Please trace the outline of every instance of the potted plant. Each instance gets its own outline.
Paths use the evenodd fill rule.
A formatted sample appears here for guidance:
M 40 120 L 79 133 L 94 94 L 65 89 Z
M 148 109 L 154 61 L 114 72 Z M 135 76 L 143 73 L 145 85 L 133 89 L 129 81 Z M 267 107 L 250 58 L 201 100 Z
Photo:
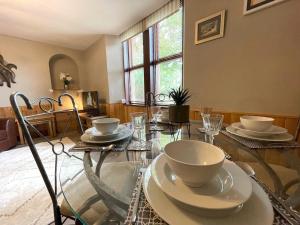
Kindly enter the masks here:
M 175 122 L 180 123 L 189 122 L 189 105 L 185 105 L 185 103 L 187 103 L 191 96 L 189 95 L 189 91 L 180 87 L 177 89 L 171 89 L 171 91 L 169 93 L 169 98 L 173 99 L 173 100 L 175 103 L 175 105 L 170 105 L 169 108 L 169 118 L 170 122 Z

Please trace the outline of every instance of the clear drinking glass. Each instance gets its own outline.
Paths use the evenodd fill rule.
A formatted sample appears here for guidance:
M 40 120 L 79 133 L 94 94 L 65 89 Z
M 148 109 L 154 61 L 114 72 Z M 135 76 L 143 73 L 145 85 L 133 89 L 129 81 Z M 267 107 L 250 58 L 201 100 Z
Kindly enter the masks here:
M 138 137 L 138 143 L 136 147 L 141 148 L 139 149 L 144 149 L 146 147 L 146 143 L 142 141 L 141 134 L 142 136 L 142 131 L 145 127 L 146 119 L 146 113 L 140 112 L 136 112 L 138 113 L 132 113 L 130 114 L 131 116 L 132 125 L 134 129 L 134 131 L 137 131 Z
M 152 131 L 159 131 L 164 130 L 161 127 L 157 126 L 158 122 L 158 121 L 162 116 L 162 114 L 161 107 L 157 106 L 153 106 L 155 107 L 151 107 L 152 121 L 154 122 L 154 126 L 149 129 Z
M 208 137 L 208 142 L 212 144 L 213 144 L 214 136 L 219 134 L 220 129 L 221 131 L 224 116 L 219 114 L 202 114 L 203 123 L 204 129 L 205 127 L 205 132 Z
M 158 155 L 162 153 L 162 149 L 161 145 L 160 140 L 159 138 L 155 138 L 151 140 L 151 158 L 152 160 L 156 158 Z

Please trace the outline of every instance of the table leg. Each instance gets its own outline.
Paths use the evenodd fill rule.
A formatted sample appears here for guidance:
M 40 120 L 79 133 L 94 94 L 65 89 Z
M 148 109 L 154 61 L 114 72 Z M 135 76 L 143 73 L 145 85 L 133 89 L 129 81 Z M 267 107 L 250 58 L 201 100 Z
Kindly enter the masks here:
M 56 126 L 54 118 L 52 120 L 51 118 L 52 128 L 53 135 L 55 138 L 57 134 L 56 133 Z
M 190 128 L 190 123 L 188 123 L 187 125 L 188 131 L 188 135 L 190 140 L 191 135 Z
M 177 125 L 179 126 L 174 129 L 177 130 L 177 133 L 175 141 L 177 141 L 179 136 L 179 131 L 181 134 L 182 130 L 182 125 L 180 124 L 181 125 Z
M 50 137 L 54 137 L 53 134 L 53 130 L 52 123 L 49 119 L 48 124 L 48 133 Z

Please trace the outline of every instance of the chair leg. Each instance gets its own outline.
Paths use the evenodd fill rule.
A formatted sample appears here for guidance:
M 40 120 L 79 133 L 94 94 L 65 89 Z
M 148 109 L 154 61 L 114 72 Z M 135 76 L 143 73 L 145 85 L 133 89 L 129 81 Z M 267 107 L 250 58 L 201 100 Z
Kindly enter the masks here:
M 61 216 L 65 218 L 62 220 L 62 224 L 64 224 L 67 220 L 68 219 L 76 220 L 74 218 L 70 217 Z M 50 225 L 55 224 L 55 221 L 53 221 L 49 223 L 46 225 Z
M 81 220 L 75 219 L 75 225 L 84 225 L 79 221 Z
M 66 217 L 62 222 L 62 224 L 64 224 L 68 218 Z

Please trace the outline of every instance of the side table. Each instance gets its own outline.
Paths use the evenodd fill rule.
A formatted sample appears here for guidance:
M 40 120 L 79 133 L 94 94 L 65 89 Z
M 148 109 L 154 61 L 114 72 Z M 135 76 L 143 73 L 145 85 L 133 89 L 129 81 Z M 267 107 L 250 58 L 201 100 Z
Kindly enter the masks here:
M 49 115 L 38 116 L 34 116 L 27 118 L 27 120 L 30 124 L 34 126 L 35 125 L 46 124 L 48 127 L 48 133 L 50 137 L 55 137 L 56 135 L 56 130 L 55 117 L 53 114 L 49 114 Z M 25 144 L 25 140 L 23 132 L 17 120 L 16 120 L 18 128 L 19 138 L 20 136 L 20 142 L 21 144 Z

